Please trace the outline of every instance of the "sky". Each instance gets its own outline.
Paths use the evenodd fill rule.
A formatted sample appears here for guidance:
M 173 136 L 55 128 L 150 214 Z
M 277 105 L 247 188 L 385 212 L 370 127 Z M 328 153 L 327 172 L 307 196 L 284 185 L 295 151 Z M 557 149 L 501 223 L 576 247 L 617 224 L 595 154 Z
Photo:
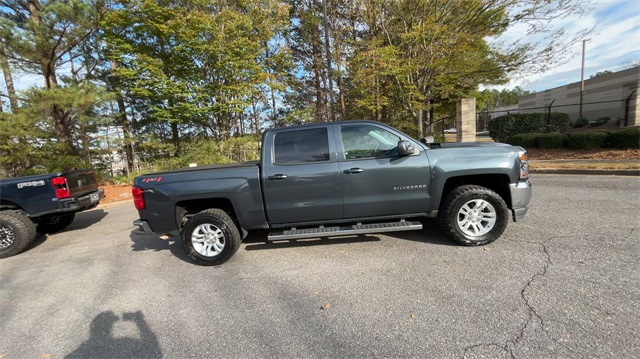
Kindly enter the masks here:
M 551 26 L 563 28 L 568 34 L 575 33 L 584 28 L 594 28 L 587 38 L 585 56 L 585 80 L 600 71 L 609 70 L 614 72 L 625 69 L 631 62 L 640 62 L 640 0 L 593 0 L 592 4 L 588 9 L 586 16 L 571 15 L 555 22 Z M 582 42 L 578 40 L 575 44 L 567 48 L 567 53 L 569 60 L 556 66 L 545 73 L 531 74 L 525 74 L 514 78 L 509 84 L 490 88 L 507 89 L 519 86 L 526 90 L 538 92 L 580 81 Z M 18 90 L 23 90 L 33 85 L 42 86 L 42 76 L 24 75 L 16 71 L 14 81 Z M 506 31 L 502 38 L 507 41 L 515 39 L 522 35 L 522 28 L 514 28 Z M 0 85 L 0 90 L 6 91 L 4 81 Z
M 630 63 L 640 63 L 640 0 L 609 0 L 607 1 L 594 1 L 586 16 L 570 16 L 558 23 L 552 24 L 564 28 L 567 33 L 576 32 L 580 29 L 594 27 L 593 31 L 586 37 L 584 78 L 586 79 L 600 71 L 609 70 L 615 72 L 628 68 Z M 538 92 L 580 81 L 581 77 L 582 40 L 574 44 L 567 48 L 569 55 L 569 60 L 542 74 L 531 74 L 512 80 L 509 84 L 496 88 L 501 89 L 519 86 L 526 90 Z M 502 36 L 514 38 L 516 29 L 510 29 Z

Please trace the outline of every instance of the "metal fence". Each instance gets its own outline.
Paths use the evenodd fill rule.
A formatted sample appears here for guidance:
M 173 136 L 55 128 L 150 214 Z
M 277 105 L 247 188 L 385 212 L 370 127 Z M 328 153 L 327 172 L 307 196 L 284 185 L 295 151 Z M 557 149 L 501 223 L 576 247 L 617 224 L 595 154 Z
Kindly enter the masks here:
M 579 103 L 566 103 L 566 101 L 557 101 L 553 99 L 548 100 L 549 105 L 494 110 L 490 111 L 480 111 L 476 113 L 476 127 L 477 131 L 487 131 L 489 120 L 504 115 L 518 113 L 546 113 L 548 121 L 553 113 L 558 112 L 563 113 L 567 113 L 572 123 L 575 123 L 581 116 L 587 123 L 600 125 L 607 124 L 611 126 L 625 127 L 635 123 L 633 118 L 636 114 L 635 101 L 632 101 L 634 93 L 625 98 L 619 99 L 598 100 L 596 99 Z

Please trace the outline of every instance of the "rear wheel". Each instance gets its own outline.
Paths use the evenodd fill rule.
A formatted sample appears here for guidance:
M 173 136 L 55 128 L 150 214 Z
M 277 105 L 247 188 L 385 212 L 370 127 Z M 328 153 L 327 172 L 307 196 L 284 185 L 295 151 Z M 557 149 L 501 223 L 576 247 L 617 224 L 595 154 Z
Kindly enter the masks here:
M 12 256 L 19 253 L 35 239 L 36 233 L 35 226 L 29 218 L 22 214 L 12 211 L 4 211 L 0 213 L 0 258 Z
M 214 265 L 222 263 L 229 259 L 239 248 L 241 243 L 241 237 L 237 227 L 229 215 L 224 211 L 220 209 L 208 209 L 198 213 L 189 219 L 182 230 L 182 243 L 187 254 L 196 264 L 203 265 Z
M 48 216 L 40 219 L 37 227 L 37 231 L 41 233 L 54 233 L 62 230 L 69 226 L 73 221 L 75 217 L 75 213 L 68 213 L 68 214 Z
M 496 192 L 484 187 L 473 185 L 465 185 L 456 188 L 446 196 L 439 212 L 439 220 L 441 228 L 448 237 L 463 245 L 482 245 L 490 243 L 499 238 L 506 228 L 509 217 L 509 210 L 504 200 Z

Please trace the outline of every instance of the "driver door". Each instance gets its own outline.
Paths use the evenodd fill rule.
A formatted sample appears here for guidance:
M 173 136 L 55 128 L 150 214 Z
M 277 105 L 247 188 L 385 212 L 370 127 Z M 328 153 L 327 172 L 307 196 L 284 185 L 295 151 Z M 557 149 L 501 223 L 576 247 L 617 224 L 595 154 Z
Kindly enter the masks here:
M 423 150 L 418 155 L 400 156 L 397 146 L 400 139 L 405 139 L 383 127 L 368 124 L 340 125 L 337 142 L 342 146 L 342 157 L 338 158 L 344 205 L 344 218 L 357 218 L 391 216 L 424 213 L 429 206 L 429 184 L 430 174 L 428 160 Z

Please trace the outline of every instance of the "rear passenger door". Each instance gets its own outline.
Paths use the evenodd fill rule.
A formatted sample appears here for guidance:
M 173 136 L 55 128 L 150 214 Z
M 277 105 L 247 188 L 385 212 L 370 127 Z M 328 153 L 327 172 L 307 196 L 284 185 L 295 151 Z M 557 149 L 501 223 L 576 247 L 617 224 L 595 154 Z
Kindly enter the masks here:
M 277 225 L 315 222 L 342 218 L 343 212 L 343 199 L 340 181 L 339 167 L 336 158 L 336 149 L 332 125 L 323 127 L 301 128 L 279 131 L 273 136 L 266 139 L 265 146 L 272 149 L 269 159 L 263 159 L 263 177 L 266 211 L 270 223 Z

